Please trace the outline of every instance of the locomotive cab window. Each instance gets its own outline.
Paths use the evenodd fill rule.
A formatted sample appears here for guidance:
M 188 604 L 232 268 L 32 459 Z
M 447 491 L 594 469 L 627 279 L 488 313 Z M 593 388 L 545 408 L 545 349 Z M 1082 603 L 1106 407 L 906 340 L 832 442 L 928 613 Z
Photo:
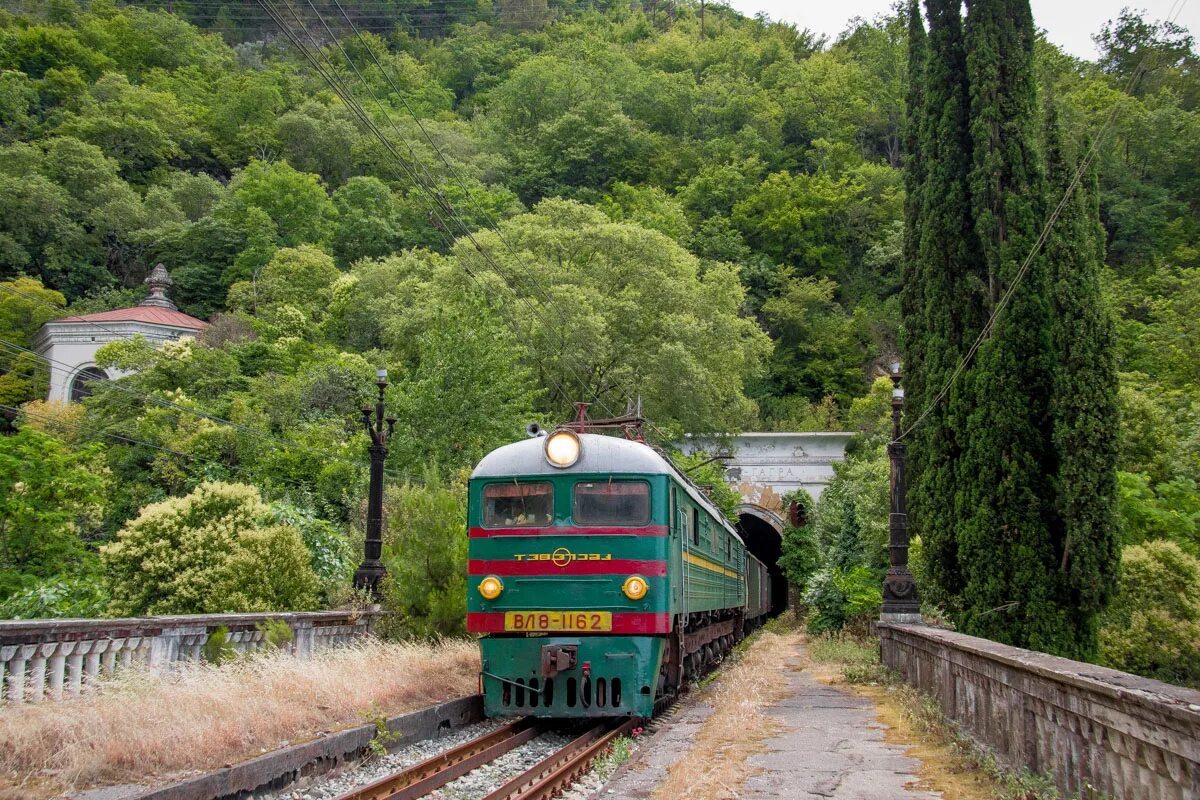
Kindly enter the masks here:
M 553 486 L 548 482 L 530 483 L 498 483 L 485 486 L 483 492 L 483 520 L 485 527 L 495 528 L 512 527 L 541 527 L 550 525 L 553 520 Z
M 574 520 L 576 524 L 613 525 L 646 525 L 650 519 L 650 485 L 643 481 L 584 481 L 576 484 L 574 490 Z

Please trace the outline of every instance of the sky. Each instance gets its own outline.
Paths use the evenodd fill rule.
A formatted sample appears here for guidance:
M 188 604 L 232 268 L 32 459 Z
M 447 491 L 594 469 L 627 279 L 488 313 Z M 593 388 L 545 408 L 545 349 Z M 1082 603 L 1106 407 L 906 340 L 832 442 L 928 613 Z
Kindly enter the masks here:
M 1183 10 L 1175 21 L 1200 37 L 1200 0 L 1074 0 L 1030 0 L 1036 23 L 1047 31 L 1048 39 L 1072 54 L 1092 61 L 1098 56 L 1091 38 L 1107 20 L 1115 18 L 1125 6 L 1145 10 L 1148 20 L 1166 20 L 1172 8 L 1183 2 Z M 784 21 L 828 35 L 832 39 L 846 28 L 846 22 L 857 15 L 869 19 L 892 8 L 893 0 L 840 0 L 836 2 L 825 0 L 727 0 L 728 5 L 749 16 L 764 11 L 771 19 Z

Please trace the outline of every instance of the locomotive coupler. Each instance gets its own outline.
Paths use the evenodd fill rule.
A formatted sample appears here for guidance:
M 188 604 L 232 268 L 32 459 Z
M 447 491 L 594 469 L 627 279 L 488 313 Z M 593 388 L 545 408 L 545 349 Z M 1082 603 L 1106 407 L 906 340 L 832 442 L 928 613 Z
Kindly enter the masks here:
M 578 645 L 543 645 L 541 649 L 541 674 L 543 678 L 550 678 L 563 671 L 575 668 L 577 663 L 578 651 Z

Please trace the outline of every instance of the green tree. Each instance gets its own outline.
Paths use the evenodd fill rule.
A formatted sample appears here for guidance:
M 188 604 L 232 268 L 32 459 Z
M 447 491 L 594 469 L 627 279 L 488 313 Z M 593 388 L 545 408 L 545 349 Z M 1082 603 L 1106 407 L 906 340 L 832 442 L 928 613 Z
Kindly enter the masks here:
M 389 255 L 396 249 L 399 236 L 396 204 L 390 188 L 376 177 L 356 176 L 348 181 L 334 193 L 333 200 L 338 212 L 336 228 L 331 245 L 339 264 L 344 268 L 363 258 L 379 258 Z
M 470 296 L 442 307 L 431 319 L 428 329 L 419 335 L 416 349 L 417 365 L 395 385 L 393 408 L 403 434 L 394 438 L 390 456 L 397 465 L 428 464 L 452 474 L 457 470 L 471 467 L 492 449 L 514 439 L 535 416 L 534 407 L 538 394 L 525 361 L 526 353 L 494 309 Z
M 297 171 L 285 162 L 268 163 L 254 159 L 229 183 L 232 200 L 226 212 L 237 218 L 251 208 L 263 209 L 276 226 L 280 245 L 287 247 L 324 242 L 332 232 L 337 211 L 322 185 L 319 176 Z
M 95 557 L 84 542 L 98 530 L 105 495 L 106 475 L 97 467 L 97 451 L 87 446 L 76 451 L 54 437 L 22 426 L 15 434 L 0 437 L 0 600 L 35 585 L 40 580 L 66 574 L 82 575 L 94 571 Z
M 62 293 L 45 288 L 38 279 L 19 277 L 12 281 L 0 282 L 0 339 L 8 344 L 0 347 L 0 404 L 14 406 L 44 395 L 48 385 L 48 371 L 44 362 L 32 354 L 18 349 L 30 347 L 33 338 L 43 324 L 59 316 L 53 308 L 66 305 Z
M 957 472 L 949 466 L 957 463 L 964 448 L 959 428 L 965 421 L 966 400 L 957 386 L 940 402 L 934 403 L 969 340 L 982 325 L 981 306 L 967 276 L 981 257 L 971 215 L 969 186 L 970 150 L 966 61 L 959 3 L 949 0 L 928 0 L 928 56 L 919 148 L 926 167 L 920 214 L 920 239 L 911 306 L 905 309 L 906 358 L 913 366 L 907 377 L 908 426 L 925 416 L 914 430 L 910 450 L 910 514 L 914 534 L 922 538 L 930 577 L 929 600 L 947 604 L 963 587 L 956 534 L 960 519 L 956 512 Z
M 1071 614 L 1071 645 L 1059 650 L 1078 658 L 1091 658 L 1096 652 L 1099 617 L 1114 590 L 1110 577 L 1120 560 L 1115 511 L 1118 414 L 1116 358 L 1113 323 L 1099 286 L 1103 257 L 1103 231 L 1099 223 L 1097 186 L 1073 186 L 1072 160 L 1065 150 L 1054 105 L 1050 103 L 1045 135 L 1048 201 L 1068 198 L 1044 248 L 1049 274 L 1055 368 L 1050 404 L 1057 469 L 1054 486 L 1057 520 L 1051 534 L 1061 537 L 1059 571 L 1065 593 L 1057 600 Z
M 255 285 L 257 303 L 263 306 L 288 306 L 300 310 L 310 319 L 320 319 L 329 301 L 331 287 L 340 274 L 332 258 L 325 252 L 311 245 L 302 245 L 298 247 L 279 249 L 262 269 Z
M 834 298 L 836 285 L 828 279 L 795 277 L 786 269 L 781 276 L 779 294 L 763 303 L 763 315 L 776 343 L 770 362 L 770 371 L 764 383 L 772 397 L 781 398 L 799 396 L 815 402 L 830 394 L 843 407 L 849 405 L 850 399 L 861 393 L 865 383 L 860 344 L 856 341 L 851 321 Z M 772 403 L 764 401 L 764 410 L 770 410 Z
M 1045 257 L 1029 260 L 1043 220 L 1044 176 L 1036 148 L 1038 123 L 1033 56 L 1034 25 L 1027 0 L 988 0 L 972 4 L 966 27 L 973 155 L 971 186 L 975 228 L 983 257 L 968 273 L 979 288 L 987 313 L 995 311 L 1003 295 L 1010 301 L 996 319 L 966 376 L 964 393 L 974 406 L 962 429 L 966 440 L 959 468 L 958 506 L 966 511 L 957 529 L 962 576 L 963 629 L 992 639 L 1047 652 L 1077 654 L 1078 638 L 1058 595 L 1061 540 L 1047 527 L 1054 501 L 1052 477 L 1055 469 L 1048 401 L 1053 383 L 1052 333 Z

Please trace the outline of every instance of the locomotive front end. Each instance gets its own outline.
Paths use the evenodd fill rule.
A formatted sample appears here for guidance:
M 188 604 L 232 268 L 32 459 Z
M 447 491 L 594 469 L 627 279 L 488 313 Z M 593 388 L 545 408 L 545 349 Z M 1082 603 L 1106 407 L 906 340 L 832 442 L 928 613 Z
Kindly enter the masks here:
M 664 503 L 666 480 L 652 451 L 644 445 L 610 437 L 558 431 L 550 435 L 508 445 L 485 457 L 472 475 L 469 490 L 469 526 L 468 631 L 480 634 L 485 711 L 490 717 L 517 714 L 550 717 L 651 716 L 671 617 L 668 576 L 668 512 Z

